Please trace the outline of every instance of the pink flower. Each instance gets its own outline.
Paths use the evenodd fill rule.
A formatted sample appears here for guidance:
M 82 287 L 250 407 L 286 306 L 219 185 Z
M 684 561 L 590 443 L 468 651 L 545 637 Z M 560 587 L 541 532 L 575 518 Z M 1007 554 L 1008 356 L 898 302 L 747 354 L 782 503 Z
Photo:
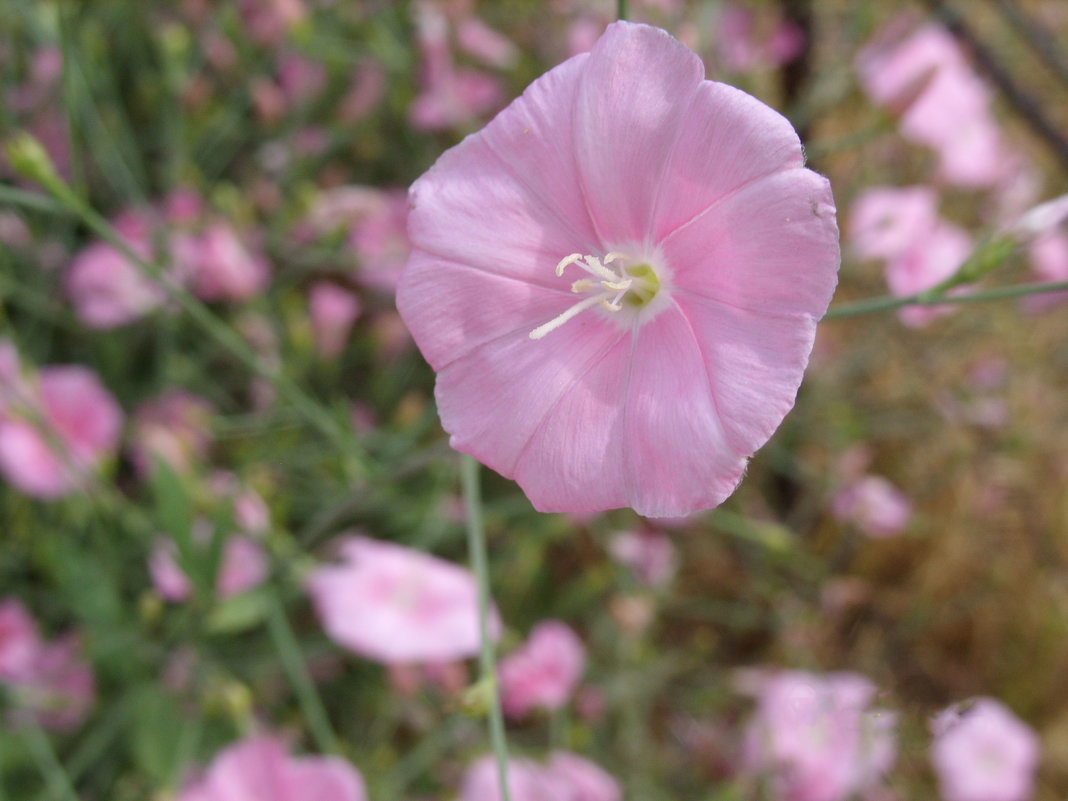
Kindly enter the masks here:
M 870 537 L 881 538 L 894 536 L 906 527 L 911 516 L 912 506 L 908 498 L 884 477 L 872 475 L 866 475 L 844 487 L 833 497 L 832 510 L 838 519 L 853 522 Z
M 1032 796 L 1035 774 L 1040 754 L 1040 744 L 1034 732 L 999 701 L 989 698 L 981 698 L 955 705 L 944 711 L 931 722 L 935 738 L 931 748 L 931 758 L 939 781 L 942 798 L 946 801 L 1025 801 Z
M 554 751 L 547 765 L 542 766 L 532 760 L 521 758 L 510 758 L 508 763 L 507 782 L 512 801 L 621 801 L 622 791 L 617 781 L 594 763 L 569 752 Z M 488 755 L 477 760 L 468 769 L 464 777 L 458 801 L 497 801 L 501 798 L 497 768 L 494 758 Z
M 918 240 L 928 235 L 939 219 L 937 211 L 938 199 L 934 190 L 927 186 L 918 186 L 898 188 L 878 186 L 864 190 L 854 201 L 850 208 L 848 232 L 851 248 L 859 259 L 894 259 L 908 251 Z
M 737 486 L 750 455 L 767 440 L 792 406 L 820 318 L 835 287 L 839 253 L 833 201 L 827 180 L 805 169 L 798 137 L 783 117 L 737 89 L 703 79 L 701 60 L 662 30 L 621 21 L 610 26 L 590 54 L 577 55 L 537 80 L 487 127 L 450 150 L 412 187 L 409 229 L 414 249 L 398 289 L 398 308 L 428 363 L 437 371 L 436 402 L 451 444 L 519 483 L 538 510 L 580 513 L 629 506 L 646 516 L 679 516 L 721 503 Z
M 78 657 L 82 644 L 77 636 L 69 635 L 54 642 L 44 644 L 35 652 L 30 670 L 11 685 L 20 708 L 16 711 L 15 720 L 25 714 L 31 714 L 42 727 L 57 731 L 71 731 L 82 723 L 95 703 L 96 687 L 91 668 Z
M 269 572 L 269 562 L 261 545 L 249 536 L 232 535 L 226 538 L 215 584 L 215 591 L 219 598 L 228 598 L 254 588 L 263 582 Z M 193 592 L 189 578 L 176 561 L 177 548 L 171 539 L 159 539 L 149 559 L 149 572 L 156 591 L 166 600 L 172 602 L 185 602 Z M 205 531 L 202 527 L 197 530 L 198 540 L 205 540 Z
M 196 395 L 175 389 L 143 403 L 134 414 L 131 450 L 131 458 L 141 476 L 149 475 L 154 466 L 154 459 L 163 459 L 174 472 L 187 472 L 195 462 L 204 459 L 212 441 L 209 425 L 215 410 L 210 402 Z
M 92 328 L 107 329 L 128 324 L 162 305 L 166 299 L 165 291 L 113 245 L 96 241 L 80 251 L 72 263 L 66 278 L 66 290 L 80 319 Z M 131 250 L 142 259 L 151 260 L 154 256 L 152 246 L 152 220 L 145 212 L 131 211 L 120 216 L 114 223 Z
M 324 359 L 333 359 L 338 357 L 344 349 L 350 330 L 360 311 L 359 301 L 355 294 L 331 282 L 322 281 L 315 284 L 310 289 L 308 299 L 309 309 L 317 350 Z
M 1029 246 L 1029 254 L 1033 270 L 1041 281 L 1060 282 L 1068 280 L 1068 234 L 1058 230 L 1051 230 L 1037 237 Z M 1068 301 L 1068 292 L 1053 292 L 1033 296 L 1027 299 L 1026 307 L 1032 311 L 1046 311 L 1054 305 Z
M 544 621 L 535 626 L 525 644 L 500 662 L 499 671 L 502 705 L 507 715 L 520 717 L 536 707 L 552 710 L 561 708 L 567 703 L 585 668 L 585 649 L 581 641 L 571 628 L 558 621 Z
M 19 601 L 9 598 L 0 603 L 0 682 L 9 681 L 26 676 L 30 672 L 35 655 L 41 646 L 40 639 L 36 623 Z
M 863 86 L 875 102 L 904 109 L 900 122 L 903 136 L 934 149 L 939 155 L 942 176 L 950 182 L 969 187 L 994 186 L 1010 176 L 1009 159 L 990 109 L 989 91 L 967 64 L 952 34 L 937 25 L 928 25 L 906 36 L 897 36 L 901 29 L 901 25 L 864 49 L 859 56 L 857 65 Z
M 905 297 L 933 288 L 943 281 L 953 276 L 971 253 L 972 243 L 970 236 L 962 229 L 950 223 L 940 220 L 923 238 L 916 240 L 906 252 L 888 262 L 885 273 L 886 280 L 892 296 Z M 901 309 L 897 315 L 906 325 L 917 327 L 925 325 L 938 316 L 952 311 L 952 307 L 943 306 L 912 306 Z
M 115 453 L 122 424 L 122 410 L 92 372 L 80 365 L 43 367 L 36 383 L 27 381 L 17 392 L 15 398 L 0 399 L 0 472 L 13 485 L 27 494 L 48 499 L 60 497 L 81 485 L 84 477 Z
M 895 747 L 893 731 L 897 719 L 892 713 L 868 709 L 876 690 L 867 680 L 854 674 L 842 673 L 819 676 L 798 671 L 786 671 L 781 673 L 746 675 L 746 689 L 757 694 L 757 708 L 747 730 L 744 748 L 744 760 L 748 769 L 770 774 L 776 787 L 776 797 L 788 801 L 843 801 L 875 786 L 894 761 Z
M 289 757 L 282 742 L 276 738 L 262 735 L 243 740 L 221 751 L 201 778 L 189 784 L 178 796 L 178 801 L 367 801 L 363 778 L 352 765 L 341 758 L 316 756 Z
M 663 586 L 671 580 L 677 569 L 676 551 L 669 537 L 660 532 L 648 530 L 622 531 L 614 534 L 610 546 L 610 553 L 615 560 L 630 569 L 634 574 L 638 581 L 651 586 Z
M 470 15 L 463 18 L 457 25 L 456 32 L 457 44 L 461 49 L 489 66 L 501 69 L 508 69 L 514 66 L 519 56 L 518 48 L 507 37 L 489 27 L 477 17 Z
M 478 653 L 480 644 L 477 607 L 477 588 L 473 575 L 458 566 L 421 552 L 390 543 L 354 536 L 346 539 L 339 548 L 344 564 L 318 568 L 309 578 L 307 587 L 327 634 L 340 644 L 367 658 L 387 664 L 445 662 L 466 658 Z M 496 637 L 500 625 L 495 613 L 491 624 L 492 636 Z
M 270 279 L 269 265 L 262 257 L 250 250 L 227 223 L 217 222 L 208 227 L 192 244 L 187 255 L 194 291 L 200 298 L 209 301 L 229 300 L 238 301 L 247 299 L 262 290 Z
M 78 726 L 86 716 L 95 699 L 95 684 L 90 668 L 78 658 L 80 643 L 76 636 L 69 635 L 51 643 L 41 640 L 36 622 L 18 600 L 8 599 L 0 603 L 0 683 L 5 684 L 11 693 L 15 703 L 14 720 L 30 715 L 43 727 L 59 731 L 68 731 Z

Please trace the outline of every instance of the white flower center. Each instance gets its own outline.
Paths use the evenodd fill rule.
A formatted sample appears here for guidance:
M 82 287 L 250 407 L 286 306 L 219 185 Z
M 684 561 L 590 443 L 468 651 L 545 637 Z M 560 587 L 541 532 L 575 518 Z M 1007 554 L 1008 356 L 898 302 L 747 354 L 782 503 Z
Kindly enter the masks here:
M 530 332 L 530 339 L 538 340 L 584 311 L 598 305 L 610 312 L 618 312 L 626 305 L 638 308 L 644 307 L 655 297 L 660 288 L 660 281 L 655 271 L 647 264 L 624 266 L 628 258 L 624 253 L 610 252 L 600 259 L 594 256 L 574 253 L 561 260 L 556 267 L 556 274 L 559 278 L 568 266 L 574 264 L 590 274 L 593 278 L 581 278 L 572 283 L 571 292 L 587 296 L 556 317 Z M 616 267 L 608 267 L 615 262 Z

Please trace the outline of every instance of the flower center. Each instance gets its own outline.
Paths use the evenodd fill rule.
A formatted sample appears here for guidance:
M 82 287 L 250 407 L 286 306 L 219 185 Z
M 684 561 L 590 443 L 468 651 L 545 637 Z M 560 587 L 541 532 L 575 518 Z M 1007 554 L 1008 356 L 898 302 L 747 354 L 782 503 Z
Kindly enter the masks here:
M 642 309 L 656 296 L 660 288 L 660 278 L 649 264 L 641 263 L 631 266 L 626 265 L 627 255 L 617 252 L 610 252 L 600 259 L 593 256 L 574 253 L 561 260 L 556 268 L 556 275 L 561 277 L 568 266 L 574 264 L 590 274 L 593 278 L 581 278 L 572 283 L 571 292 L 586 296 L 551 320 L 529 332 L 530 339 L 538 340 L 584 311 L 598 305 L 610 312 L 618 312 L 626 306 L 635 309 Z

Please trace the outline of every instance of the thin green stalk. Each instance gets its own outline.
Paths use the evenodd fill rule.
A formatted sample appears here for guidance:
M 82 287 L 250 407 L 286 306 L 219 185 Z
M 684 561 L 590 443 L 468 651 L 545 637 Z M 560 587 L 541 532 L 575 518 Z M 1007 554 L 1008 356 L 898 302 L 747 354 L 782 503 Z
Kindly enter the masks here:
M 628 17 L 627 0 L 617 0 L 617 18 L 620 20 L 626 20 Z
M 45 781 L 48 794 L 51 799 L 62 798 L 72 801 L 80 801 L 72 782 L 60 761 L 49 739 L 40 726 L 32 717 L 32 713 L 29 713 L 22 729 L 23 736 L 29 747 L 38 769 Z
M 985 302 L 1068 290 L 1068 281 L 1021 284 L 978 291 L 965 294 L 948 295 L 921 293 L 904 297 L 883 296 L 837 306 L 827 312 L 823 319 L 841 318 L 891 310 L 910 305 L 921 305 L 925 306 L 949 304 L 960 304 Z
M 340 754 L 340 745 L 330 723 L 324 706 L 309 673 L 298 643 L 290 625 L 280 599 L 276 596 L 269 605 L 268 626 L 272 640 L 308 725 L 320 751 L 330 754 Z
M 488 562 L 479 483 L 478 463 L 469 455 L 461 455 L 461 476 L 470 559 L 478 587 L 478 608 L 480 639 L 480 663 L 481 681 L 488 687 L 488 701 L 489 733 L 496 761 L 502 801 L 511 801 L 507 777 L 508 752 L 504 729 L 504 723 L 498 687 L 494 648 L 489 632 L 490 589 L 489 585 Z

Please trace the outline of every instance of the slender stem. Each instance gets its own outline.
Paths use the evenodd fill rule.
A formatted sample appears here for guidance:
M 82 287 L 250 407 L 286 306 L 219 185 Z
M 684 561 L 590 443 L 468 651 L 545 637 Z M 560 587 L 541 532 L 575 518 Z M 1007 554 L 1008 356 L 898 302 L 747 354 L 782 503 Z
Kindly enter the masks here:
M 60 761 L 48 737 L 32 717 L 33 712 L 29 712 L 24 723 L 23 733 L 46 784 L 50 799 L 64 798 L 70 801 L 79 801 L 78 795 L 69 776 Z
M 617 0 L 617 18 L 620 20 L 626 20 L 628 16 L 627 0 Z
M 340 754 L 340 744 L 333 730 L 323 704 L 308 671 L 298 643 L 287 618 L 281 600 L 276 596 L 269 605 L 268 625 L 273 642 L 307 723 L 319 749 L 324 753 Z
M 1068 291 L 1068 281 L 1031 283 L 989 289 L 966 294 L 950 295 L 928 295 L 924 293 L 903 297 L 883 296 L 837 306 L 827 312 L 823 319 L 841 318 L 891 310 L 910 305 L 921 305 L 925 306 L 951 304 L 962 304 L 992 301 L 1055 292 Z
M 494 649 L 489 630 L 490 592 L 488 570 L 488 562 L 479 485 L 478 463 L 469 455 L 462 455 L 460 464 L 470 558 L 478 587 L 478 607 L 480 638 L 480 659 L 481 679 L 489 686 L 489 733 L 496 760 L 502 801 L 511 801 L 507 775 L 508 756 L 503 717 L 498 688 Z

